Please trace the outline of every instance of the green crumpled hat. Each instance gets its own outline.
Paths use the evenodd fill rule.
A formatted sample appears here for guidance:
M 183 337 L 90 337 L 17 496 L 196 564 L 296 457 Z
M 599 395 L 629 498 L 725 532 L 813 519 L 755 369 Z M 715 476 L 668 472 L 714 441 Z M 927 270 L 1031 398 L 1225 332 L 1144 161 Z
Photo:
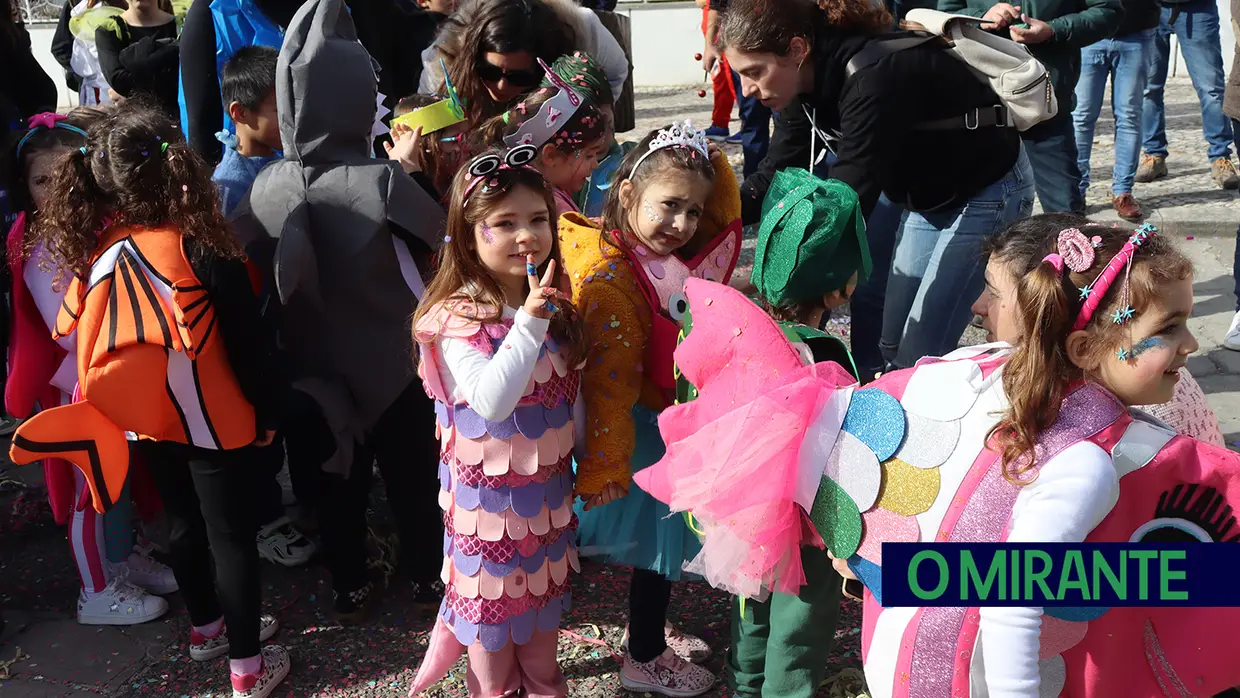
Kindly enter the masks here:
M 776 173 L 764 200 L 751 281 L 767 301 L 777 306 L 812 300 L 843 288 L 855 272 L 859 282 L 868 278 L 872 267 L 858 195 L 849 185 L 837 180 L 822 180 L 803 169 L 789 168 Z

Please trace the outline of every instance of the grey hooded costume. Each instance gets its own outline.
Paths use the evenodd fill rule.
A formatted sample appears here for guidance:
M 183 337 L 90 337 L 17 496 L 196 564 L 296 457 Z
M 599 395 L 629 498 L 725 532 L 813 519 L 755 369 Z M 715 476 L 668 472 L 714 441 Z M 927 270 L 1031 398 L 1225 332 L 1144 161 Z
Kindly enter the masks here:
M 343 0 L 312 0 L 301 7 L 288 26 L 278 63 L 276 94 L 285 159 L 263 168 L 233 218 L 239 238 L 267 276 L 268 291 L 278 295 L 282 308 L 269 303 L 269 315 L 278 312 L 281 342 L 296 388 L 316 401 L 336 441 L 336 451 L 322 467 L 329 472 L 348 475 L 355 443 L 363 442 L 378 420 L 415 378 L 409 321 L 423 288 L 421 276 L 444 233 L 444 210 L 392 162 L 370 158 L 378 92 L 377 65 L 360 42 Z

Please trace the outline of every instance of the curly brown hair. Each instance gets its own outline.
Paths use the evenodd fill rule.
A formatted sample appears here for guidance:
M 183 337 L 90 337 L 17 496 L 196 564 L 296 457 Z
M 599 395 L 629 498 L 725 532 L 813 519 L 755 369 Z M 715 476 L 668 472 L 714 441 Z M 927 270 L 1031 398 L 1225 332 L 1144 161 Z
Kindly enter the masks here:
M 850 34 L 875 35 L 890 31 L 893 27 L 893 17 L 884 6 L 874 4 L 866 0 L 732 0 L 720 19 L 718 41 L 721 48 L 727 47 L 748 53 L 768 53 L 782 56 L 787 55 L 791 40 L 796 37 L 804 38 L 812 47 L 815 34 L 827 28 L 834 28 Z
M 112 107 L 89 128 L 85 145 L 58 162 L 53 173 L 53 192 L 29 242 L 31 249 L 42 242 L 49 255 L 48 263 L 57 270 L 55 283 L 67 272 L 78 276 L 86 272 L 102 231 L 114 226 L 153 227 L 174 227 L 185 238 L 196 240 L 204 253 L 227 258 L 243 258 L 243 254 L 220 210 L 210 168 L 186 145 L 179 129 L 159 108 L 138 99 L 128 99 Z
M 1134 232 L 1128 229 L 1091 225 L 1079 228 L 1086 236 L 1100 238 L 1092 266 L 1082 274 L 1065 268 L 1062 275 L 1045 259 L 1019 279 L 1017 292 L 1022 340 L 1003 369 L 1002 379 L 1009 406 L 1000 422 L 990 431 L 993 447 L 1002 454 L 1005 477 L 1015 484 L 1028 484 L 1026 476 L 1035 465 L 1031 455 L 1037 436 L 1056 422 L 1068 386 L 1074 381 L 1095 378 L 1070 360 L 1065 344 L 1084 302 L 1078 290 L 1093 282 L 1103 268 L 1120 252 Z M 1192 277 L 1193 265 L 1166 237 L 1155 235 L 1147 239 L 1134 254 L 1129 285 L 1131 306 L 1139 311 L 1154 301 L 1168 284 Z M 1085 330 L 1088 334 L 1086 355 L 1098 358 L 1113 351 L 1124 340 L 1125 327 L 1112 322 L 1109 315 L 1121 305 L 1123 282 L 1122 276 L 1107 289 Z M 1049 241 L 1063 229 L 1058 219 L 1051 215 L 1031 218 L 1020 223 L 1024 237 Z
M 504 292 L 489 270 L 478 259 L 475 224 L 482 220 L 514 189 L 523 187 L 539 194 L 545 199 L 549 215 L 554 219 L 555 206 L 552 188 L 536 170 L 526 167 L 503 168 L 487 177 L 495 182 L 487 187 L 475 187 L 466 200 L 465 192 L 472 178 L 466 166 L 453 178 L 445 241 L 439 252 L 439 266 L 414 314 L 413 327 L 433 308 L 442 302 L 466 301 L 479 311 L 472 319 L 487 323 L 499 322 L 505 302 Z M 556 299 L 557 310 L 550 321 L 550 334 L 561 346 L 569 365 L 575 366 L 585 359 L 587 346 L 581 316 L 566 295 Z M 547 261 L 555 260 L 558 268 L 563 269 L 558 237 L 553 228 L 551 253 Z M 491 151 L 501 156 L 503 151 Z

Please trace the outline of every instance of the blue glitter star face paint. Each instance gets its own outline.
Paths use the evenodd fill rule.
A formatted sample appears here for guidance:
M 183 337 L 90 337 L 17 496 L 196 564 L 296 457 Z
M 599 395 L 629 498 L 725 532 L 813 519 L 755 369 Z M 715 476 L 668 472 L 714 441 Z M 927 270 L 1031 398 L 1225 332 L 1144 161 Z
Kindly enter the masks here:
M 1158 337 L 1149 337 L 1133 345 L 1130 356 L 1133 360 L 1151 350 L 1160 347 L 1167 347 L 1165 341 Z

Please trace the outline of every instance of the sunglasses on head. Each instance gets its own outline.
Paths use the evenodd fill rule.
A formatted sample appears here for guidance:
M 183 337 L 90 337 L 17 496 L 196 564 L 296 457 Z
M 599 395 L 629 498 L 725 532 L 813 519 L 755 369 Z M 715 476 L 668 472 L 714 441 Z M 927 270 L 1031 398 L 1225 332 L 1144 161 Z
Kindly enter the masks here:
M 533 87 L 541 82 L 543 75 L 541 71 L 529 70 L 507 70 L 483 60 L 477 63 L 476 68 L 477 75 L 484 81 L 493 83 L 505 80 L 516 86 L 525 87 Z

